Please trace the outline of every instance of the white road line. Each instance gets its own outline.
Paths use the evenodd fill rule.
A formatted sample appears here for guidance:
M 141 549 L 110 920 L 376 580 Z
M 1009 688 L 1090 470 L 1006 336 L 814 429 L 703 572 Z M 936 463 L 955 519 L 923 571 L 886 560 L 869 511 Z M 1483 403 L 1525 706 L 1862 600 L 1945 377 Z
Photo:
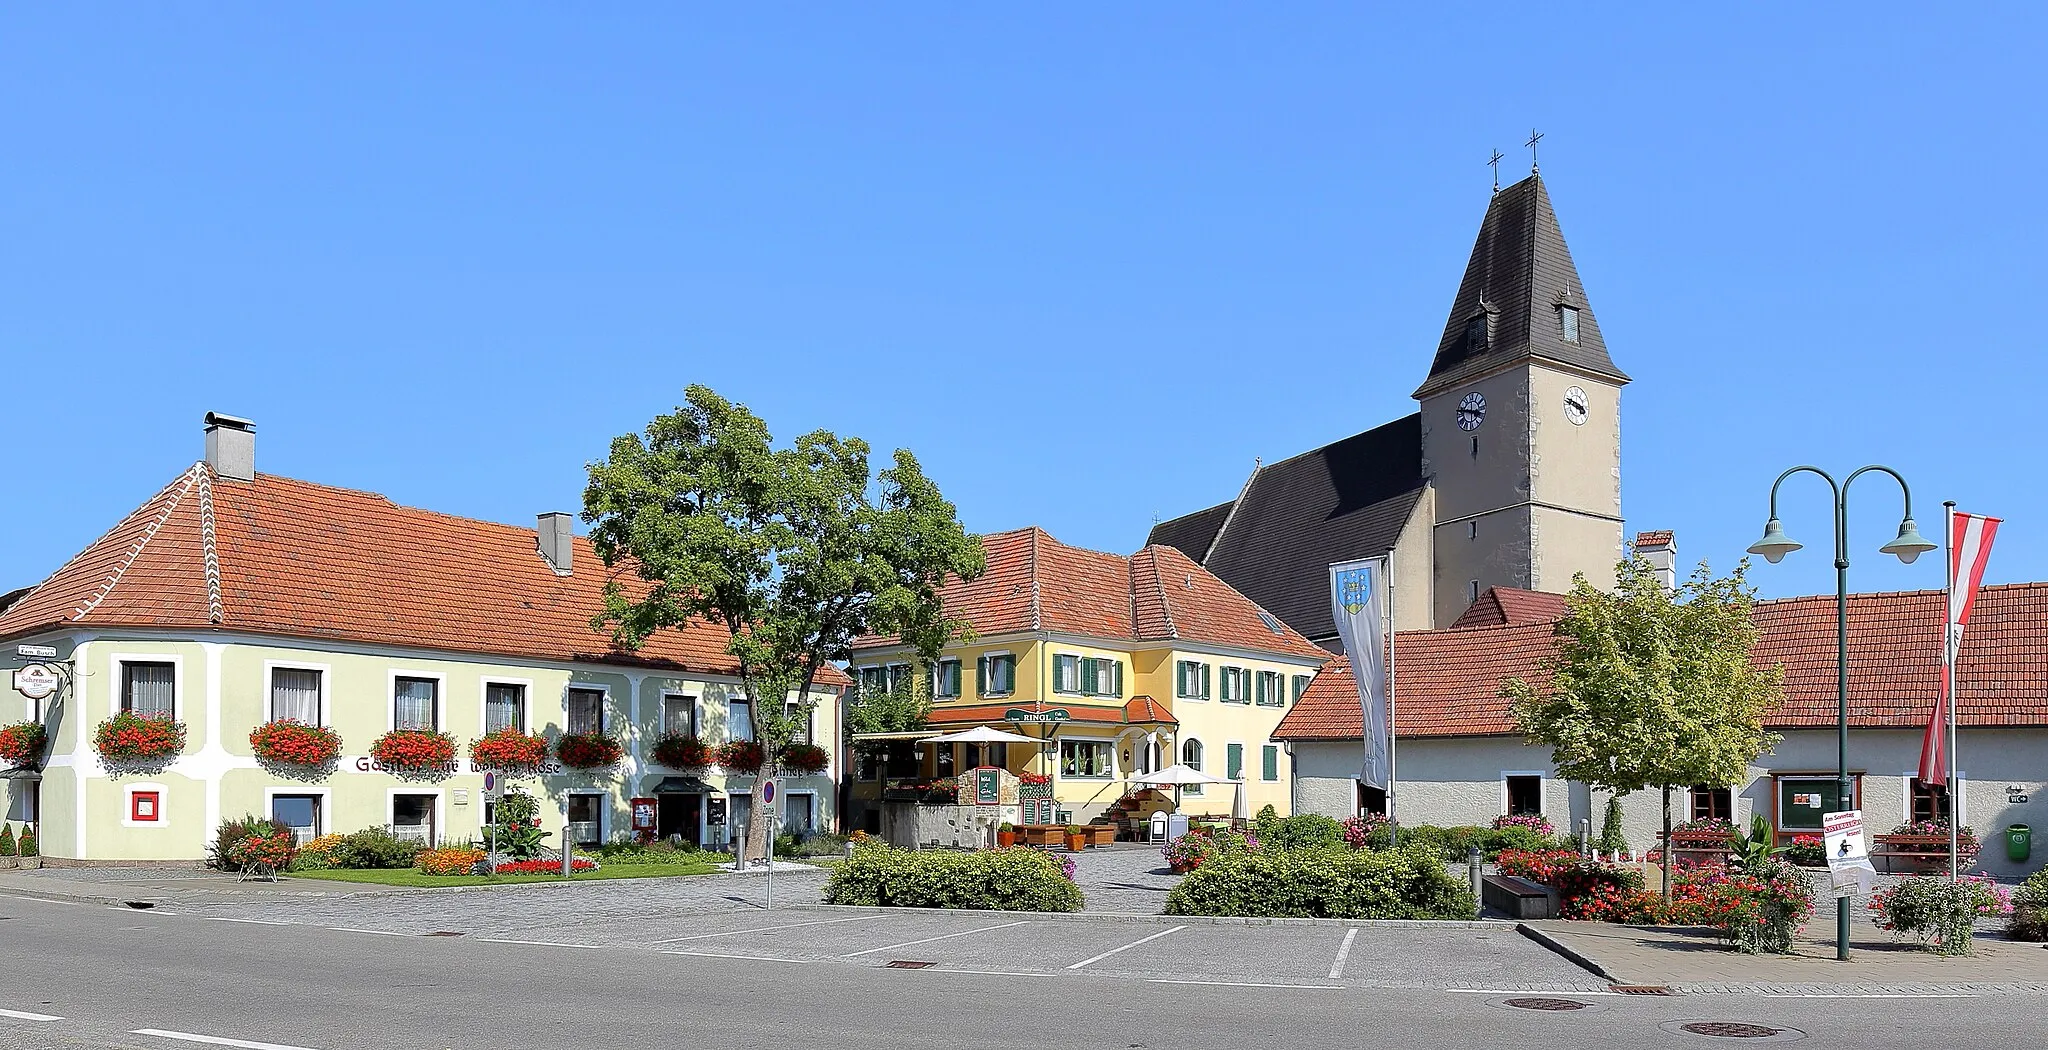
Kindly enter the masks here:
M 1102 953 L 1066 967 L 1069 970 L 1077 970 L 1135 947 L 1188 928 L 1184 925 L 1178 925 Z
M 25 896 L 10 894 L 0 894 L 9 899 L 28 901 L 37 903 L 54 904 L 69 906 L 97 907 L 104 906 L 89 902 L 64 900 L 49 898 Z
M 398 937 L 413 937 L 418 935 L 402 932 L 354 928 L 328 927 L 327 929 L 333 932 L 341 932 Z
M 1154 979 L 1146 979 L 1146 983 L 1155 983 L 1175 985 L 1193 985 L 1260 988 L 1285 989 L 1346 990 L 1344 986 L 1221 981 L 1188 979 Z
M 29 1021 L 52 1022 L 64 1019 L 59 1016 L 23 1011 L 0 1009 L 0 1017 Z
M 239 1048 L 243 1050 L 310 1050 L 310 1048 L 290 1045 L 228 1038 L 154 1029 L 132 1030 L 130 1034 L 142 1035 L 175 1040 Z
M 1044 972 L 991 971 L 986 970 L 933 967 L 910 972 L 939 973 L 1014 977 L 1048 978 L 1055 977 L 1054 973 Z
M 1352 927 L 1346 933 L 1327 976 L 1331 979 L 1338 979 L 1342 977 L 1354 941 L 1359 931 L 1359 927 Z
M 872 920 L 883 917 L 879 915 L 864 915 L 852 917 L 832 919 L 781 925 L 692 935 L 648 941 L 641 943 L 652 945 L 731 936 L 753 933 L 769 932 L 838 923 Z
M 1578 997 L 1620 995 L 1629 994 L 1603 990 L 1592 991 L 1582 990 L 1535 989 L 1485 989 L 1447 988 L 1440 990 L 1447 993 L 1493 995 L 1532 995 L 1539 994 Z
M 1760 996 L 1766 998 L 1831 999 L 1934 999 L 1973 998 L 1980 997 L 1978 993 L 1765 993 Z
M 1029 920 L 1023 920 L 1003 924 L 985 927 L 878 947 L 841 955 L 840 958 L 853 958 L 881 952 L 975 934 L 989 932 L 1028 924 Z
M 807 964 L 813 960 L 791 959 L 727 953 L 704 952 L 678 949 L 662 949 L 657 953 L 716 959 L 757 961 L 803 965 Z
M 477 938 L 481 942 L 491 943 L 585 949 L 597 950 L 603 947 L 598 945 L 558 942 L 493 938 Z
M 294 924 L 288 921 L 230 917 L 202 916 L 205 921 L 214 921 L 236 923 L 272 925 L 280 926 Z

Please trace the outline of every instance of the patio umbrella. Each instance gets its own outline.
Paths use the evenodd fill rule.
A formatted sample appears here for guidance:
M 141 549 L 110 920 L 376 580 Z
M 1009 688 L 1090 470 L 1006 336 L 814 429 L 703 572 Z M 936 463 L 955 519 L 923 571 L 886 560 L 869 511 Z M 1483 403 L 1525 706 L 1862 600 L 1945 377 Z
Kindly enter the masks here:
M 1190 767 L 1184 764 L 1177 763 L 1154 772 L 1132 778 L 1134 783 L 1160 786 L 1179 786 L 1193 784 L 1215 784 L 1232 783 L 1227 780 Z
M 986 726 L 979 726 L 974 728 L 958 732 L 922 738 L 917 741 L 921 744 L 979 743 L 1002 743 L 1015 742 L 1036 744 L 1041 742 L 1037 738 L 1020 735 Z

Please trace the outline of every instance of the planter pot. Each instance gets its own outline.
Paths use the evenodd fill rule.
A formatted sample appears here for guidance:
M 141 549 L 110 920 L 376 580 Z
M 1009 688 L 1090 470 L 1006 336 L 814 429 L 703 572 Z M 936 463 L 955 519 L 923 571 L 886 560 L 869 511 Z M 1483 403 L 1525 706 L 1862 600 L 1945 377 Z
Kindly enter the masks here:
M 1106 824 L 1090 825 L 1090 832 L 1093 844 L 1097 846 L 1112 845 L 1115 841 L 1116 829 L 1114 825 Z
M 1016 845 L 1017 839 L 1017 833 L 1014 831 L 998 831 L 996 836 L 998 847 L 1007 848 Z
M 0 857 L 0 869 L 12 869 L 17 867 L 17 857 Z
M 25 857 L 17 858 L 19 868 L 29 870 L 39 870 L 42 866 L 42 860 L 40 856 L 34 857 Z
M 1086 849 L 1089 842 L 1089 835 L 1084 834 L 1069 834 L 1065 836 L 1067 848 L 1070 852 L 1081 852 Z
M 1169 862 L 1169 869 L 1173 874 L 1186 875 L 1200 866 L 1201 858 L 1197 857 L 1188 860 Z

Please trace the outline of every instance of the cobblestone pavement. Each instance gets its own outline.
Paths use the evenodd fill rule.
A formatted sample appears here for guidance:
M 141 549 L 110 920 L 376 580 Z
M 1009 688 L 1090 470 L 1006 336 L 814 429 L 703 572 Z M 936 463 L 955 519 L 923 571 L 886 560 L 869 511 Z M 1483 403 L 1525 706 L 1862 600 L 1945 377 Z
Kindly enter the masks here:
M 1163 912 L 1168 892 L 1179 882 L 1181 876 L 1171 874 L 1157 846 L 1134 843 L 1072 855 L 1076 864 L 1075 881 L 1082 888 L 1086 902 L 1084 910 L 1130 914 L 1159 914 Z

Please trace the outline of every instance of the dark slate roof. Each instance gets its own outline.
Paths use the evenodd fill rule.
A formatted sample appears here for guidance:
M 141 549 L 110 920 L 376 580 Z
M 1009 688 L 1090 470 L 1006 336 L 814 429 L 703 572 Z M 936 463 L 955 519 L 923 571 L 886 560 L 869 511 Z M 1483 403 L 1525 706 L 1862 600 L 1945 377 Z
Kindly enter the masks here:
M 1175 546 L 1309 639 L 1328 639 L 1336 633 L 1328 602 L 1328 566 L 1333 562 L 1380 555 L 1392 549 L 1422 493 L 1420 414 L 1415 414 L 1257 470 L 1237 500 L 1156 525 L 1147 542 Z
M 1624 384 L 1629 380 L 1611 360 L 1540 176 L 1533 175 L 1497 193 L 1489 205 L 1427 379 L 1413 396 L 1421 398 L 1528 358 L 1540 358 Z M 1564 342 L 1556 309 L 1561 302 L 1578 308 L 1579 342 Z M 1467 334 L 1471 320 L 1483 310 L 1489 315 L 1488 335 L 1482 346 L 1472 347 Z

